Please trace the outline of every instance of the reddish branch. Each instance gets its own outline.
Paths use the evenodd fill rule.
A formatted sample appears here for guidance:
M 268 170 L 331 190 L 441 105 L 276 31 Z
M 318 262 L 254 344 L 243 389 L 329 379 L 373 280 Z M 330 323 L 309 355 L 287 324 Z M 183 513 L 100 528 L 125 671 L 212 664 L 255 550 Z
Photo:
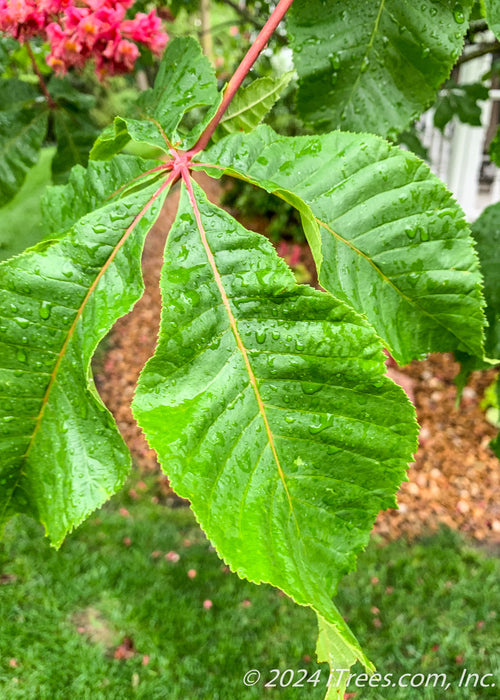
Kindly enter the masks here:
M 254 63 L 267 44 L 271 36 L 292 4 L 294 0 L 280 0 L 280 1 L 257 37 L 254 43 L 245 56 L 231 79 L 227 85 L 225 90 L 223 99 L 216 113 L 202 134 L 193 148 L 187 152 L 188 157 L 190 158 L 199 152 L 205 149 L 216 128 L 238 89 Z
M 30 57 L 33 69 L 37 77 L 42 91 L 47 100 L 47 103 L 50 109 L 56 109 L 56 104 L 50 94 L 44 80 L 40 70 L 36 62 L 36 59 L 29 41 L 26 41 L 25 43 L 29 57 Z

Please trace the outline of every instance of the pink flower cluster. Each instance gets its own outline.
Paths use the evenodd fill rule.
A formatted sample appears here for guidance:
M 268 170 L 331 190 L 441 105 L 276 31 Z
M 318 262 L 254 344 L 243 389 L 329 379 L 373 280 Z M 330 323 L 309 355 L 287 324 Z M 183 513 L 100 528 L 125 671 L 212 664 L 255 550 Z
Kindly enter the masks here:
M 133 68 L 140 51 L 134 41 L 144 45 L 157 55 L 162 52 L 168 38 L 154 9 L 149 14 L 137 13 L 133 19 L 125 19 L 126 10 L 134 4 L 132 0 L 0 0 L 0 30 L 23 42 L 34 36 L 40 36 L 50 43 L 50 52 L 47 58 L 48 63 L 57 73 L 64 73 L 70 68 L 81 68 L 88 61 L 94 58 L 98 77 L 128 72 Z

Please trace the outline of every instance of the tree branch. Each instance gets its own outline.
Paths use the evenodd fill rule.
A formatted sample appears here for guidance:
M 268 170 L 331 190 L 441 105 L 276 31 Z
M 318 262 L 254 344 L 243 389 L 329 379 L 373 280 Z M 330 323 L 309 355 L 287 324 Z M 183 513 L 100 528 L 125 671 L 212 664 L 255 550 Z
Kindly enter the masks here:
M 200 137 L 195 145 L 187 154 L 190 158 L 205 148 L 238 89 L 254 63 L 267 44 L 271 36 L 292 4 L 294 0 L 281 0 L 278 4 L 267 21 L 227 85 L 225 89 L 222 101 L 216 113 Z

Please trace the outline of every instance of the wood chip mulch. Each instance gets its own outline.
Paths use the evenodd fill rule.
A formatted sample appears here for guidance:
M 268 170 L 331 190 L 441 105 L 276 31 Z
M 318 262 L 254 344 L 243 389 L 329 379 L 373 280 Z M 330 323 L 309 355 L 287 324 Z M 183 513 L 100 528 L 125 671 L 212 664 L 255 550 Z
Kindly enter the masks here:
M 410 538 L 436 529 L 442 524 L 458 529 L 475 539 L 495 546 L 500 545 L 500 464 L 488 445 L 497 430 L 487 422 L 479 404 L 486 388 L 494 380 L 495 372 L 474 373 L 459 408 L 455 407 L 456 390 L 452 380 L 459 368 L 451 355 L 431 355 L 426 361 L 414 362 L 405 368 L 389 367 L 389 372 L 403 387 L 414 401 L 421 429 L 419 449 L 414 463 L 408 470 L 409 481 L 403 484 L 398 495 L 399 510 L 391 510 L 380 514 L 375 529 L 385 539 L 395 539 L 403 534 Z M 131 415 L 130 404 L 139 372 L 155 350 L 160 312 L 160 295 L 158 285 L 164 245 L 173 217 L 178 192 L 174 192 L 170 197 L 157 223 L 147 240 L 143 260 L 146 291 L 131 313 L 118 321 L 109 337 L 106 354 L 96 368 L 96 385 L 103 399 L 116 418 L 120 431 L 129 446 L 138 469 L 143 472 L 159 471 L 154 451 L 149 448 Z M 209 198 L 217 200 L 220 186 L 210 179 L 207 186 Z

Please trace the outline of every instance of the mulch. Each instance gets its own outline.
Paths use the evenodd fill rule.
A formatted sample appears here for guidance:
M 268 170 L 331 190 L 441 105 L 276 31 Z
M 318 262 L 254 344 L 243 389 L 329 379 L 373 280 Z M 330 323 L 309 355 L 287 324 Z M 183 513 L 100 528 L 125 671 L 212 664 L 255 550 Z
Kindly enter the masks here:
M 485 390 L 494 379 L 495 371 L 473 374 L 459 408 L 455 406 L 456 390 L 453 379 L 459 369 L 451 355 L 443 353 L 398 369 L 389 361 L 389 374 L 403 386 L 415 404 L 420 426 L 419 450 L 397 497 L 399 509 L 381 513 L 374 528 L 384 539 L 394 539 L 404 535 L 411 539 L 445 525 L 462 531 L 475 540 L 496 546 L 500 544 L 500 464 L 488 445 L 497 430 L 486 421 L 484 413 L 479 405 Z M 130 404 L 140 370 L 155 350 L 159 323 L 161 301 L 158 285 L 164 245 L 173 217 L 178 192 L 173 192 L 147 240 L 143 258 L 145 293 L 130 313 L 118 321 L 108 338 L 107 351 L 96 372 L 96 385 L 103 399 L 115 417 L 119 428 L 131 451 L 140 472 L 156 472 L 162 491 L 172 499 L 176 496 L 169 491 L 167 479 L 160 474 L 154 451 L 149 448 L 130 411 Z M 208 179 L 203 183 L 210 199 L 217 201 L 220 194 L 220 184 Z M 302 250 L 302 264 L 310 268 L 310 251 Z

